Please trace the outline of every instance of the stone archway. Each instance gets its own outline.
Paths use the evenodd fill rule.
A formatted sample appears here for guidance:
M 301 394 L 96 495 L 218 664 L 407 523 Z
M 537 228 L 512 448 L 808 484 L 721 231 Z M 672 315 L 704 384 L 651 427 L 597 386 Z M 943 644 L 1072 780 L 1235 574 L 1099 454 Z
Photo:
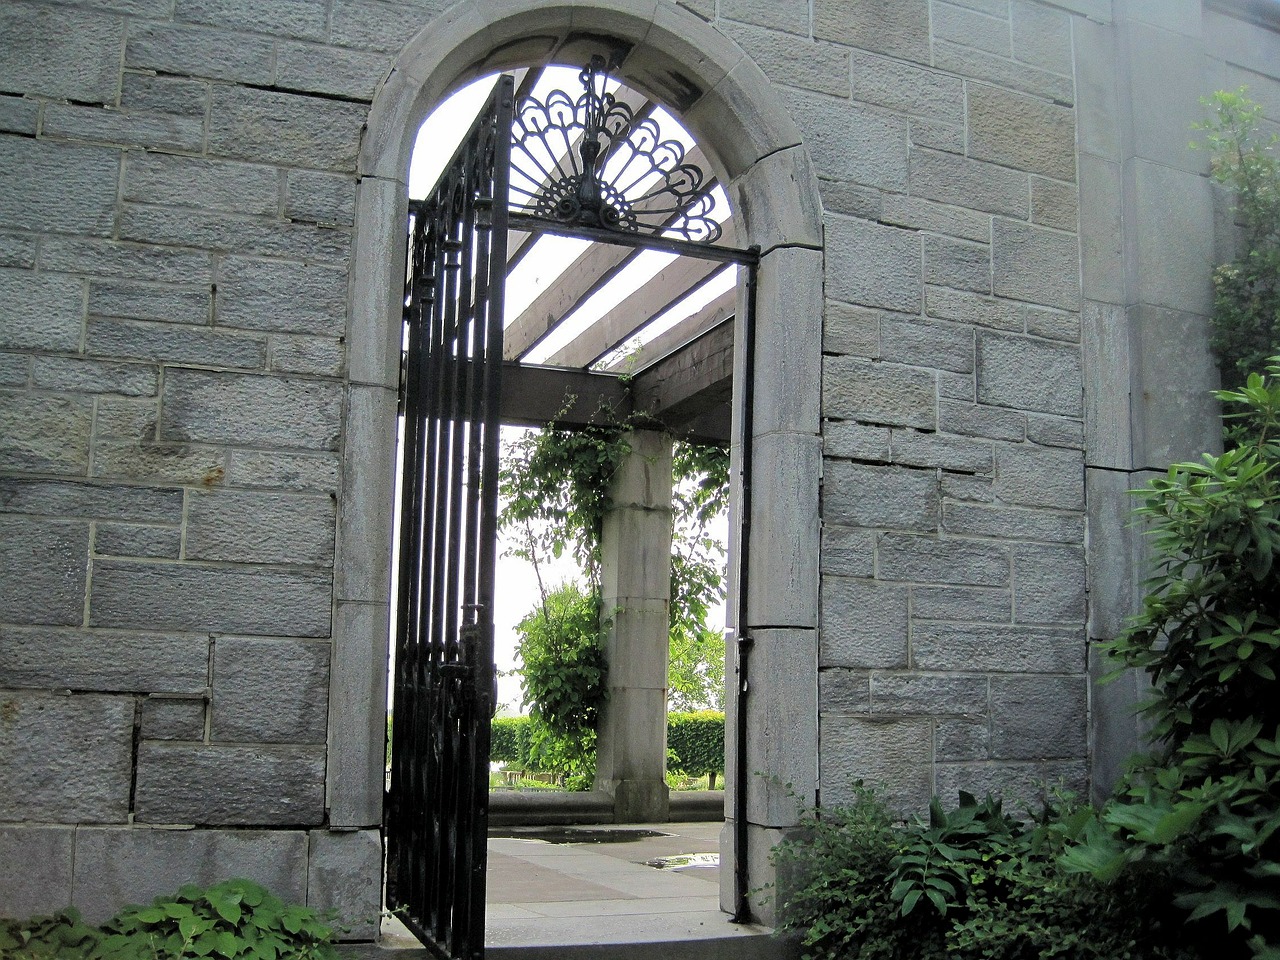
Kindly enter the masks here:
M 752 539 L 769 547 L 752 551 L 740 579 L 738 545 L 730 542 L 731 583 L 748 583 L 745 632 L 751 639 L 751 692 L 747 710 L 746 871 L 739 879 L 754 890 L 771 880 L 767 851 L 797 818 L 796 802 L 813 803 L 817 788 L 817 666 L 820 439 L 819 421 L 823 255 L 817 184 L 797 129 L 764 75 L 737 46 L 696 15 L 655 0 L 613 0 L 607 4 L 463 0 L 431 21 L 405 48 L 373 104 L 360 151 L 348 340 L 351 402 L 343 460 L 344 511 L 339 519 L 336 568 L 335 654 L 331 682 L 328 788 L 330 821 L 334 827 L 375 825 L 381 818 L 383 736 L 381 705 L 387 649 L 387 571 L 400 341 L 408 160 L 418 126 L 431 107 L 459 84 L 482 74 L 614 42 L 629 50 L 619 75 L 629 83 L 673 107 L 715 163 L 741 219 L 739 245 L 759 245 L 761 255 L 756 304 L 753 446 Z M 744 370 L 744 336 L 735 336 L 738 372 Z M 743 390 L 734 397 L 734 423 L 742 423 Z M 732 859 L 730 823 L 723 843 L 726 866 Z M 729 728 L 733 728 L 739 698 L 729 697 Z

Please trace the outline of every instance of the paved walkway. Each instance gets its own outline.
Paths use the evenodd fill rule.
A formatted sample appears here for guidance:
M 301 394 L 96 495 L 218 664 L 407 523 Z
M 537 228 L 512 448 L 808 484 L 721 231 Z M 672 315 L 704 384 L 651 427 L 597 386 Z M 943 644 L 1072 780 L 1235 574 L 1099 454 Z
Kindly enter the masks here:
M 490 839 L 487 883 L 486 946 L 500 948 L 734 939 L 761 935 L 764 928 L 732 924 L 719 907 L 718 839 L 721 823 L 686 823 L 682 824 L 549 828 L 512 828 L 494 831 Z M 384 927 L 383 946 L 419 946 L 401 925 L 391 920 Z M 623 833 L 627 842 L 596 842 L 603 836 Z

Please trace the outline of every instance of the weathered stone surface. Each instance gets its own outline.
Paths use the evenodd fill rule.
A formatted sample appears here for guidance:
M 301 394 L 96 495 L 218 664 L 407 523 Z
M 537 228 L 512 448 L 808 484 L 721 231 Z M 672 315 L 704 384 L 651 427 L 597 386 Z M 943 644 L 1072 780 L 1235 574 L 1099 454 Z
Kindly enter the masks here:
M 909 592 L 905 587 L 873 581 L 831 576 L 824 576 L 821 588 L 822 630 L 819 660 L 822 667 L 883 668 L 905 667 L 907 663 L 908 609 Z
M 887 463 L 891 461 L 890 436 L 889 428 L 868 426 L 851 421 L 826 421 L 823 430 L 823 451 L 826 456 Z
M 961 327 L 918 320 L 901 320 L 887 314 L 880 323 L 881 343 L 880 360 L 938 368 L 945 370 L 966 373 L 972 372 L 974 360 L 973 331 Z
M 329 681 L 329 646 L 328 642 L 228 637 L 215 639 L 213 666 L 213 697 L 211 735 L 214 741 L 257 743 L 304 743 L 321 744 L 325 742 Z
M 40 105 L 37 101 L 14 96 L 0 96 L 0 132 L 15 133 L 31 136 L 36 134 Z
M 89 313 L 98 316 L 179 323 L 199 326 L 209 323 L 211 289 L 154 284 L 126 283 L 95 279 L 91 281 L 88 305 Z
M 1016 445 L 997 448 L 997 470 L 993 490 L 1004 503 L 1049 507 L 1067 510 L 1082 510 L 1084 506 L 1084 469 L 1082 455 L 1077 451 Z
M 173 740 L 198 741 L 203 739 L 205 730 L 205 700 L 201 698 L 148 697 L 141 703 L 140 736 L 147 740 Z
M 1079 160 L 1080 202 L 1079 222 L 1083 292 L 1086 299 L 1116 304 L 1123 303 L 1125 299 L 1124 242 L 1121 165 L 1082 153 Z
M 1068 310 L 1078 310 L 1080 306 L 1079 254 L 1077 236 L 998 217 L 993 223 L 993 288 L 996 295 Z
M 962 155 L 965 150 L 965 134 L 963 124 L 945 124 L 913 118 L 909 123 L 909 137 L 911 146 Z
M 910 153 L 910 191 L 912 195 L 940 202 L 1001 215 L 1026 218 L 1029 212 L 1030 192 L 1028 176 L 1022 172 L 940 151 L 913 148 Z
M 156 896 L 170 894 L 186 883 L 208 886 L 229 877 L 244 877 L 258 882 L 288 903 L 305 903 L 307 880 L 307 834 L 301 831 L 201 830 L 175 830 L 142 828 L 81 828 L 77 831 L 75 859 L 75 904 L 89 923 L 101 923 L 127 903 L 148 902 Z
M 824 519 L 829 522 L 907 530 L 931 531 L 937 528 L 939 512 L 939 497 L 937 480 L 933 472 L 895 467 L 882 467 L 827 460 L 824 485 Z
M 939 233 L 988 244 L 991 234 L 991 217 L 986 215 L 959 207 L 942 204 L 918 197 L 895 195 L 888 195 L 883 198 L 883 206 L 880 218 L 887 223 Z
M 1027 441 L 1048 446 L 1068 447 L 1074 449 L 1085 449 L 1084 423 L 1078 419 L 1032 414 L 1027 415 Z
M 225 259 L 221 267 L 215 321 L 218 326 L 289 333 L 338 335 L 343 331 L 345 323 L 347 280 L 346 270 L 332 267 L 253 259 L 232 256 Z
M 0 269 L 0 348 L 74 351 L 78 349 L 83 323 L 83 282 L 70 277 L 33 273 L 27 270 Z
M 336 602 L 334 644 L 331 662 L 331 689 L 344 699 L 331 715 L 327 759 L 327 776 L 330 784 L 343 784 L 343 789 L 329 792 L 328 824 L 335 827 L 377 827 L 382 822 L 386 726 L 386 711 L 383 699 L 386 686 L 387 631 L 385 603 Z
M 125 398 L 108 395 L 98 398 L 98 408 L 94 423 L 94 441 L 106 439 L 125 439 L 137 442 L 154 441 L 158 416 L 158 398 Z
M 874 358 L 879 356 L 880 324 L 881 312 L 828 300 L 825 302 L 822 347 L 824 352 Z
M 33 386 L 44 389 L 77 394 L 114 394 L 124 396 L 156 396 L 158 369 L 151 365 L 117 363 L 62 357 L 35 357 L 32 362 L 31 375 Z
M 88 548 L 88 527 L 87 523 L 32 519 L 16 516 L 0 516 L 0 621 L 15 623 L 51 624 L 78 624 L 82 620 Z
M 1079 207 L 1077 189 L 1073 184 L 1032 175 L 1031 180 L 1031 222 L 1068 231 L 1076 231 L 1079 224 Z
M 399 52 L 407 38 L 412 36 L 435 15 L 451 5 L 445 0 L 416 0 L 412 4 L 385 2 L 378 0 L 334 0 L 331 18 L 331 39 L 338 45 Z
M 1132 223 L 1132 231 L 1126 238 L 1131 256 L 1129 274 L 1138 302 L 1194 314 L 1209 315 L 1212 307 L 1211 273 L 1215 258 L 1213 231 L 1213 203 L 1211 182 L 1207 178 L 1159 164 L 1136 160 L 1125 166 L 1126 200 L 1132 198 L 1132 216 L 1126 216 L 1126 226 Z
M 239 159 L 318 169 L 354 171 L 360 134 L 368 113 L 367 106 L 334 100 L 257 90 L 243 87 L 218 86 L 213 89 L 210 112 L 208 147 L 211 154 Z
M 120 239 L 153 243 L 162 243 L 248 255 L 269 256 L 300 260 L 344 263 L 350 254 L 350 231 L 270 220 L 242 215 L 210 213 L 206 211 L 127 203 L 122 206 L 120 221 Z
M 979 244 L 926 234 L 923 237 L 923 280 L 928 284 L 983 293 L 991 293 L 991 247 L 986 244 Z
M 881 534 L 877 541 L 877 568 L 880 577 L 890 580 L 932 583 L 1000 586 L 1009 583 L 1009 553 L 1004 546 L 978 540 L 924 537 L 895 534 Z
M 1013 57 L 1027 64 L 1065 76 L 1069 76 L 1073 73 L 1071 16 L 1062 11 L 1049 8 L 1039 3 L 1015 0 L 1010 6 Z
M 828 178 L 819 178 L 819 183 L 822 207 L 824 211 L 870 220 L 879 220 L 881 215 L 883 192 L 875 189 Z
M 1199 99 L 1212 81 L 1204 76 L 1204 40 L 1131 20 L 1117 44 L 1117 49 L 1129 65 L 1127 94 L 1133 111 L 1128 115 L 1133 155 L 1170 167 L 1196 173 L 1204 171 L 1207 159 L 1206 152 L 1188 150 L 1188 129 L 1205 118 Z M 1197 9 L 1193 12 L 1198 22 L 1201 11 Z
M 949 502 L 944 505 L 943 530 L 960 535 L 988 536 L 1060 543 L 1082 543 L 1084 535 L 1084 522 L 1082 514 L 988 506 L 975 503 Z
M 273 43 L 269 38 L 195 26 L 156 25 L 136 25 L 131 29 L 125 51 L 125 65 L 181 76 L 200 77 L 266 85 L 272 82 Z
M 968 153 L 976 158 L 1066 181 L 1075 181 L 1075 141 L 1074 114 L 1071 109 L 1004 89 L 983 84 L 969 84 L 967 88 Z
M 988 297 L 944 287 L 927 286 L 925 311 L 928 316 L 987 328 L 1022 332 L 1025 328 L 1025 306 L 1011 301 Z
M 1025 417 L 1017 411 L 963 402 L 943 400 L 939 404 L 939 418 L 938 427 L 940 431 L 968 436 L 1007 440 L 1022 440 L 1025 434 Z
M 918 585 L 912 588 L 912 613 L 914 618 L 927 620 L 968 621 L 977 622 L 1006 623 L 1011 621 L 1012 600 L 1009 590 L 971 587 Z
M 347 388 L 345 415 L 346 442 L 343 452 L 342 487 L 339 497 L 338 539 L 341 549 L 335 568 L 335 594 L 338 599 L 383 602 L 389 590 L 393 506 L 392 485 L 387 480 L 394 474 L 395 440 L 391 425 L 395 422 L 396 394 L 390 389 L 352 385 Z M 791 517 L 796 517 L 807 508 L 813 513 L 810 523 L 816 534 L 817 516 L 816 492 L 792 490 Z M 818 457 L 815 438 L 811 467 L 794 475 L 816 480 Z M 789 529 L 804 530 L 804 525 Z
M 1080 315 L 1073 311 L 1061 311 L 1029 306 L 1026 309 L 1026 328 L 1028 333 L 1078 344 L 1081 339 L 1081 324 Z
M 182 491 L 130 486 L 117 486 L 68 481 L 10 478 L 0 478 L 0 507 L 4 512 L 46 515 L 61 518 L 106 518 L 130 522 L 176 524 L 181 521 L 183 498 Z
M 324 637 L 330 633 L 331 579 L 329 574 L 265 569 L 244 569 L 103 560 L 96 562 L 91 593 L 90 622 L 93 626 L 209 631 L 281 636 Z
M 1016 544 L 1013 548 L 1013 566 L 1015 609 L 1015 621 L 1026 623 L 1080 623 L 1085 615 L 1085 550 L 1078 546 L 1039 544 Z
M 185 555 L 188 559 L 254 563 L 332 565 L 335 511 L 332 499 L 327 496 L 229 491 L 193 492 L 189 495 Z
M 842 526 L 831 522 L 825 522 L 822 527 L 821 548 L 821 569 L 825 575 L 860 577 L 872 577 L 874 568 L 874 533 L 855 527 Z
M 47 236 L 42 239 L 39 259 L 42 270 L 58 273 L 83 274 L 116 280 L 171 282 L 205 286 L 213 281 L 212 259 L 208 253 L 82 237 Z M 142 160 L 130 162 L 130 169 Z
M 849 95 L 849 52 L 847 48 L 809 39 L 806 25 L 803 36 L 782 32 L 785 28 L 767 29 L 725 23 L 726 33 L 735 40 L 772 80 L 800 88 L 847 99 Z M 751 3 L 751 8 L 762 11 L 774 11 L 774 4 Z
M 191 157 L 146 153 L 128 163 L 124 179 L 123 199 L 147 203 L 176 205 L 250 214 L 275 215 L 280 208 L 280 187 L 278 171 L 268 166 Z
M 720 16 L 733 20 L 770 28 L 776 31 L 788 31 L 794 34 L 809 34 L 810 5 L 804 0 L 774 0 L 774 2 L 762 3 L 757 0 L 724 0 L 720 5 Z
M 1012 54 L 1009 20 L 1007 16 L 995 16 L 947 3 L 936 2 L 931 5 L 931 31 L 934 38 L 1008 57 Z
M 1017 90 L 1070 106 L 1074 98 L 1072 79 L 983 51 L 939 39 L 933 43 L 933 61 L 936 68 L 974 79 L 986 81 L 1008 89 Z
M 14 267 L 29 268 L 35 265 L 37 257 L 37 244 L 35 235 L 0 232 L 0 267 Z M 45 237 L 47 243 L 51 238 Z
M 912 632 L 912 666 L 922 670 L 945 671 L 986 671 L 1008 673 L 1061 673 L 1082 671 L 1084 666 L 1086 643 L 1081 629 L 997 625 L 993 624 L 946 624 L 925 621 L 914 624 Z
M 1003 798 L 1007 809 L 1033 809 L 1050 799 L 1050 791 L 1056 789 L 1068 790 L 1082 796 L 1088 793 L 1088 766 L 1083 759 L 1040 762 L 981 762 L 937 763 L 935 767 L 936 792 L 941 796 L 955 798 L 961 790 L 980 796 L 990 794 Z
M 179 558 L 182 531 L 177 527 L 161 527 L 113 523 L 99 523 L 95 531 L 94 552 L 98 555 L 106 556 L 175 559 Z
M 307 906 L 319 912 L 333 910 L 337 912 L 337 922 L 348 928 L 345 935 L 352 939 L 375 939 L 378 934 L 378 920 L 382 910 L 380 877 L 382 872 L 382 840 L 377 830 L 342 832 L 314 831 L 309 834 L 310 844 L 308 866 Z
M 906 189 L 908 149 L 906 125 L 900 119 L 884 116 L 856 106 L 847 99 L 794 90 L 786 95 L 789 111 L 802 131 L 816 171 L 820 176 L 896 191 Z
M 820 719 L 820 741 L 819 762 L 824 803 L 835 804 L 851 802 L 854 798 L 854 786 L 858 779 L 875 786 L 878 794 L 891 809 L 907 814 L 918 813 L 927 808 L 931 791 L 930 763 L 932 751 L 930 721 L 922 718 L 887 719 L 822 715 Z
M 241 0 L 184 0 L 179 10 L 179 20 L 213 26 L 271 34 L 277 36 L 318 39 L 324 36 L 326 29 L 326 0 L 268 0 L 264 2 L 245 2 Z
M 336 450 L 340 428 L 341 388 L 337 384 L 307 380 L 174 369 L 166 377 L 163 396 L 163 417 L 160 424 L 160 439 L 322 450 Z
M 225 453 L 219 448 L 197 447 L 184 443 L 152 442 L 148 440 L 112 441 L 97 439 L 94 445 L 94 454 L 90 474 L 93 478 L 125 479 L 157 483 L 210 486 L 220 483 L 225 476 Z
M 290 170 L 287 175 L 284 214 L 288 219 L 315 223 L 349 226 L 353 223 L 356 189 L 355 179 L 351 177 L 303 170 Z
M 852 55 L 852 95 L 855 100 L 872 104 L 894 111 L 942 123 L 959 124 L 963 122 L 964 105 L 963 84 L 958 78 L 890 58 L 854 51 Z
M 1070 677 L 993 677 L 991 681 L 992 737 L 991 749 L 993 758 L 1026 760 L 1037 759 L 1065 759 L 1083 757 L 1085 752 L 1086 679 L 1082 676 Z
M 392 65 L 392 59 L 385 54 L 298 43 L 283 42 L 277 45 L 276 74 L 278 87 L 289 90 L 344 97 L 371 102 L 378 85 L 387 77 Z
M 177 364 L 199 364 L 232 368 L 261 369 L 266 365 L 266 339 L 224 332 L 178 327 L 171 324 L 127 321 L 107 318 L 90 318 L 88 325 L 86 351 L 94 356 L 141 358 Z
M 930 63 L 928 0 L 873 0 L 867 3 L 856 0 L 815 0 L 813 12 L 813 29 L 816 37 L 923 64 Z
M 0 693 L 0 821 L 91 822 L 124 822 L 129 811 L 130 769 L 133 733 L 134 703 L 133 698 L 96 695 L 65 696 L 37 693 Z
M 203 118 L 207 112 L 209 87 L 206 82 L 174 77 L 158 76 L 145 73 L 126 72 L 123 77 L 120 106 L 126 110 L 151 112 Z
M 7 870 L 4 884 L 0 884 L 0 918 L 23 918 L 49 915 L 70 905 L 75 827 L 69 826 L 12 825 L 0 827 L 0 862 L 21 868 Z
M 923 433 L 912 430 L 894 430 L 891 438 L 892 458 L 894 462 L 920 467 L 936 467 L 949 471 L 973 473 L 990 473 L 993 468 L 992 446 L 984 441 L 932 433 Z
M 935 722 L 934 735 L 934 748 L 936 769 L 944 770 L 943 763 L 966 760 L 987 760 L 990 755 L 990 724 L 987 718 L 976 719 L 943 717 Z
M 11 387 L 24 387 L 28 385 L 30 365 L 30 360 L 28 356 L 20 354 L 0 354 L 0 386 Z
M 755 630 L 750 665 L 757 676 L 772 677 L 770 697 L 746 698 L 747 726 L 753 732 L 747 743 L 747 768 L 771 773 L 769 784 L 759 783 L 748 788 L 747 816 L 751 822 L 777 826 L 795 825 L 802 815 L 795 798 L 814 795 L 817 786 L 818 762 L 818 704 L 817 671 L 819 658 L 817 631 L 800 629 Z
M 855 419 L 864 422 L 898 426 L 933 427 L 936 421 L 936 388 L 933 376 L 930 372 L 909 367 L 870 362 L 850 357 L 825 357 L 823 365 L 822 413 L 825 418 Z
M 336 491 L 339 485 L 339 467 L 337 457 L 333 455 L 280 454 L 262 451 L 232 451 L 227 481 L 231 486 L 274 488 L 295 490 Z
M 135 802 L 137 822 L 218 825 L 314 825 L 322 822 L 324 798 L 324 748 L 308 746 L 235 746 L 143 741 L 138 750 Z
M 16 687 L 47 689 L 67 689 L 112 692 L 201 692 L 206 684 L 208 639 L 203 635 L 141 635 L 98 630 L 0 627 L 0 661 L 5 664 L 6 680 Z
M 976 715 L 985 713 L 988 705 L 988 678 L 973 676 L 944 676 L 925 674 L 875 672 L 870 676 L 871 710 L 872 714 L 900 714 L 934 717 L 949 715 Z
M 124 20 L 89 10 L 68 9 L 21 0 L 10 0 L 0 10 L 0 35 L 6 38 L 0 48 L 0 89 L 35 93 L 44 97 L 102 103 L 115 101 L 119 88 L 119 63 L 124 35 Z
M 1080 418 L 1083 413 L 1083 387 L 1080 350 L 1078 346 L 1055 343 L 1036 338 L 983 331 L 977 337 L 977 366 L 978 400 L 985 404 Z
M 345 341 L 341 338 L 312 337 L 281 335 L 270 338 L 270 369 L 277 372 L 311 374 L 320 376 L 341 377 L 346 365 L 346 352 Z
M 832 716 L 868 713 L 870 708 L 870 699 L 869 674 L 861 671 L 854 671 L 841 668 L 825 668 L 819 671 L 818 680 L 819 701 L 823 716 Z
M 205 133 L 203 118 L 140 112 L 123 112 L 114 108 L 49 103 L 45 108 L 42 132 L 46 135 L 74 141 L 169 150 L 198 150 L 202 148 Z

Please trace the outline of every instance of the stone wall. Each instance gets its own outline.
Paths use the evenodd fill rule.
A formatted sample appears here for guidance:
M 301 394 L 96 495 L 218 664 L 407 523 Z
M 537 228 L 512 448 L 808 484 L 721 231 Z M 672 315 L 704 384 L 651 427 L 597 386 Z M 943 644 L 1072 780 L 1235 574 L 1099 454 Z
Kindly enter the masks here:
M 341 909 L 368 936 L 380 894 L 381 743 L 396 330 L 356 330 L 363 303 L 395 316 L 401 253 L 368 254 L 369 238 L 403 215 L 403 165 L 364 126 L 416 79 L 436 97 L 472 60 L 421 62 L 421 43 L 474 19 L 473 47 L 544 56 L 534 32 L 589 22 L 592 4 L 403 0 L 9 0 L 0 11 L 0 862 L 33 865 L 0 875 L 0 913 L 24 914 L 76 903 L 90 920 L 188 881 L 247 873 L 293 899 Z M 1125 712 L 1135 686 L 1092 689 L 1086 639 L 1111 636 L 1134 601 L 1141 543 L 1124 525 L 1127 490 L 1149 470 L 1202 449 L 1215 435 L 1205 328 L 1211 264 L 1229 251 L 1230 233 L 1200 155 L 1184 150 L 1201 94 L 1244 82 L 1280 121 L 1280 37 L 1242 2 L 1124 0 L 614 0 L 591 27 L 606 33 L 610 17 L 664 49 L 670 63 L 635 79 L 675 97 L 680 77 L 702 78 L 680 106 L 711 152 L 742 175 L 735 194 L 769 244 L 762 270 L 756 521 L 785 532 L 752 556 L 752 766 L 751 822 L 753 887 L 766 881 L 765 842 L 796 822 L 785 781 L 805 796 L 838 803 L 856 776 L 879 782 L 904 806 L 920 808 L 931 791 L 1025 789 L 1036 779 L 1105 783 L 1138 734 Z M 771 207 L 761 176 L 807 184 L 816 173 L 822 235 L 795 226 L 807 209 Z M 731 99 L 759 75 L 781 109 Z M 821 581 L 805 539 L 821 518 Z M 821 357 L 803 336 L 822 311 Z

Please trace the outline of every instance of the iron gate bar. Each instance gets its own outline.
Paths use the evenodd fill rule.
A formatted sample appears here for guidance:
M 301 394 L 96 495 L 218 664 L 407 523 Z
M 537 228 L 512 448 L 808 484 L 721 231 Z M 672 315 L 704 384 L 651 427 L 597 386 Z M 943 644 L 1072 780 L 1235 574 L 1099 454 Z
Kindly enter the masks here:
M 573 237 L 617 245 L 653 249 L 680 255 L 729 263 L 757 263 L 760 255 L 758 250 L 706 244 L 655 235 L 623 233 L 605 228 L 563 223 L 512 210 L 509 220 L 512 229 Z

